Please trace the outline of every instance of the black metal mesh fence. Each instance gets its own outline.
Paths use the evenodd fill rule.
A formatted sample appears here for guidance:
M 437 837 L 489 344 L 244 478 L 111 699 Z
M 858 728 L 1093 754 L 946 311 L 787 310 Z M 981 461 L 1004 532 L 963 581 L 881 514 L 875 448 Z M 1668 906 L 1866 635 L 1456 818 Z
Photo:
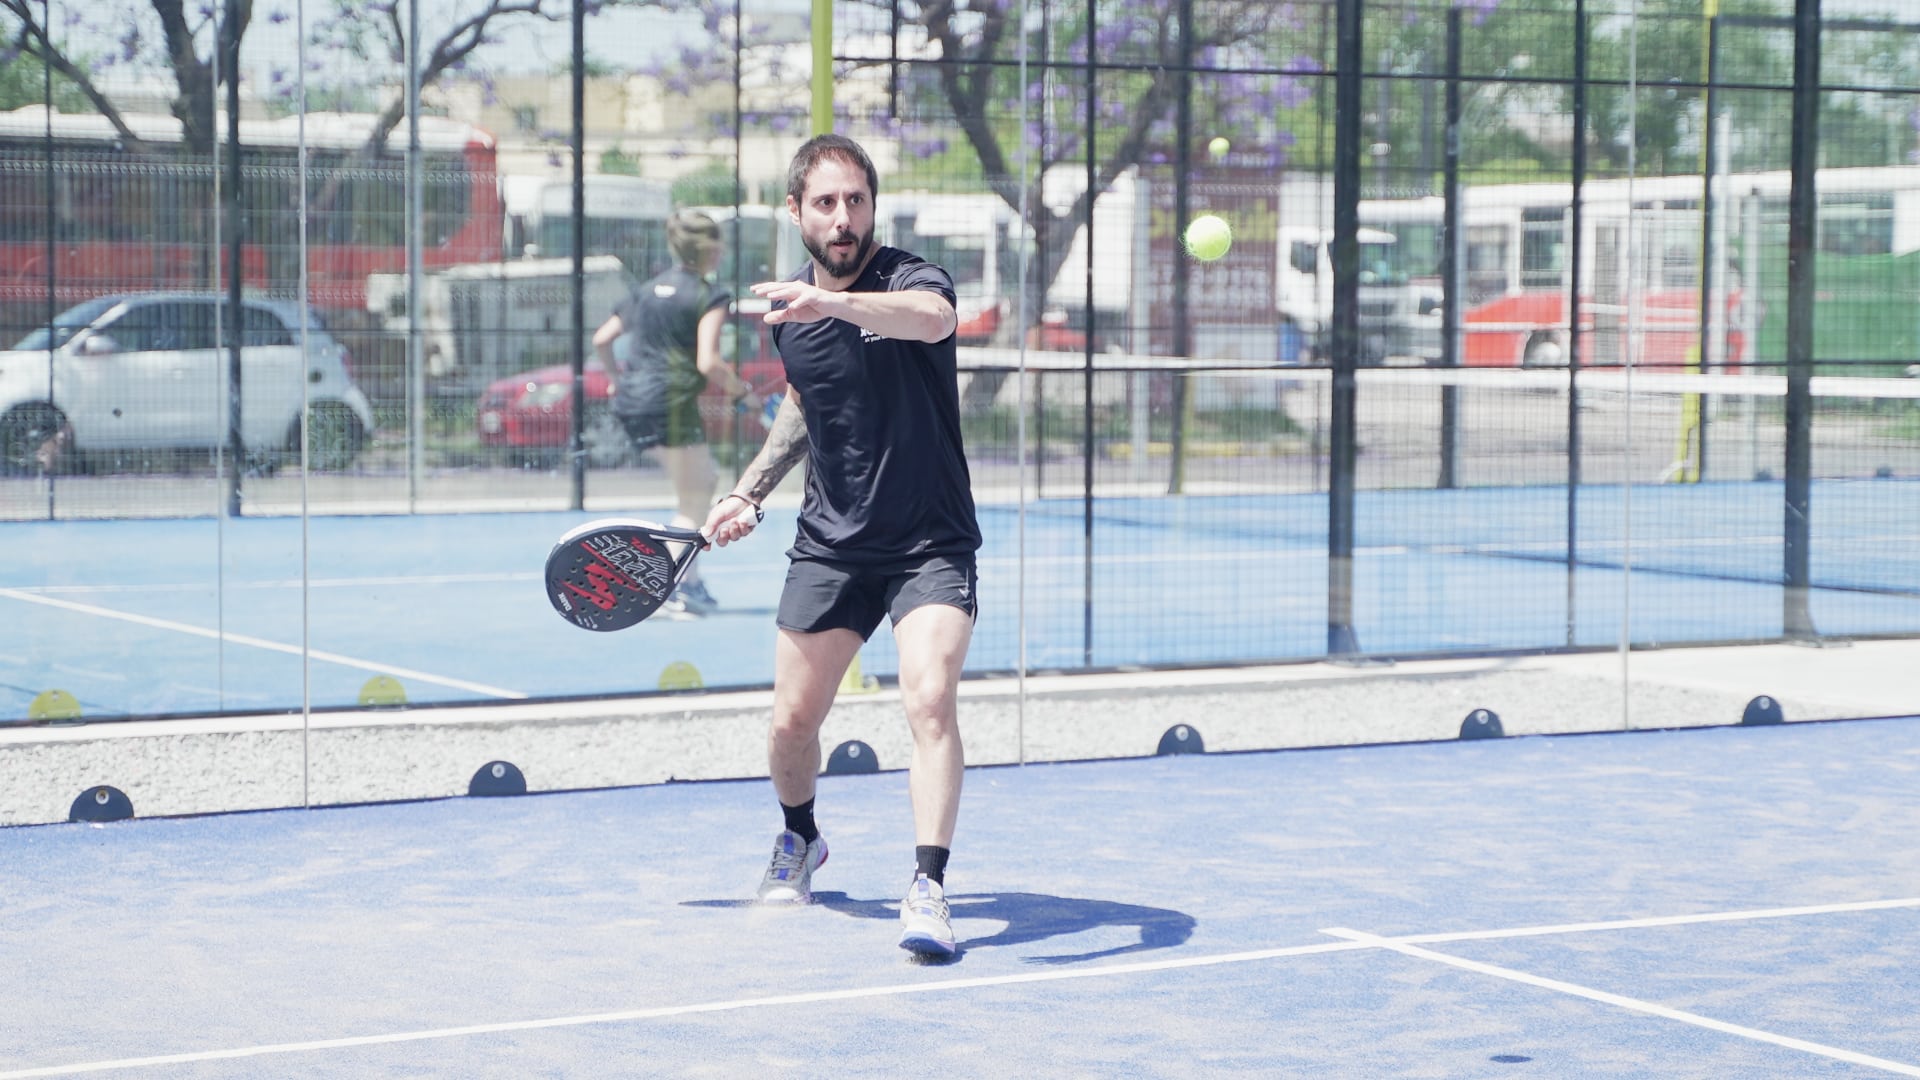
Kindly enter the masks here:
M 1577 627 L 1580 587 L 1516 596 L 1511 620 L 1456 624 L 1446 594 L 1452 560 L 1505 560 L 1581 574 L 1625 570 L 1786 587 L 1781 484 L 1789 482 L 1793 377 L 1817 376 L 1805 479 L 1822 484 L 1811 588 L 1831 591 L 1830 626 L 1868 634 L 1920 632 L 1909 573 L 1920 429 L 1910 377 L 1920 359 L 1920 103 L 1917 26 L 1899 9 L 1830 19 L 1816 47 L 1783 4 L 1730 4 L 1711 19 L 1673 4 L 1365 4 L 1346 44 L 1335 4 L 1050 2 L 1020 4 L 835 6 L 833 125 L 873 151 L 882 177 L 876 237 L 941 262 L 957 282 L 966 435 L 982 507 L 1084 524 L 1073 551 L 1013 553 L 1087 560 L 1091 590 L 1034 601 L 1149 613 L 1177 640 L 1109 652 L 1069 640 L 1039 643 L 1048 665 L 1227 662 L 1324 656 L 1326 641 L 1262 632 L 1263 611 L 1326 608 L 1329 493 L 1359 491 L 1358 553 L 1420 579 L 1377 578 L 1361 649 L 1405 653 L 1603 645 L 1618 626 Z M 138 60 L 162 87 L 112 78 L 97 12 L 51 4 L 0 15 L 13 51 L 0 102 L 0 335 L 10 343 L 0 421 L 0 518 L 18 519 L 667 506 L 672 496 L 657 454 L 635 452 L 608 411 L 609 382 L 585 341 L 629 289 L 664 266 L 666 214 L 696 205 L 722 221 L 731 251 L 717 278 L 741 299 L 725 334 L 727 358 L 763 392 L 779 391 L 782 371 L 745 286 L 793 272 L 807 258 L 784 208 L 787 157 L 809 128 L 807 30 L 784 10 L 700 5 L 672 14 L 608 3 L 587 15 L 585 55 L 573 55 L 563 11 L 491 16 L 471 54 L 461 26 L 422 15 L 420 132 L 408 125 L 403 20 L 356 22 L 361 35 L 255 20 L 239 49 L 240 123 L 226 121 L 219 9 L 197 31 L 199 67 Z M 1794 355 L 1789 330 L 1795 49 L 1821 56 L 1818 110 L 1811 356 Z M 725 477 L 757 450 L 765 419 L 714 392 L 702 403 L 706 434 Z M 1168 608 L 1164 580 L 1126 574 L 1127 561 L 1220 544 L 1188 577 L 1202 603 Z M 1182 234 L 1202 214 L 1227 222 L 1233 243 L 1216 261 L 1190 256 Z M 1343 79 L 1358 93 L 1357 144 L 1344 146 L 1334 105 Z M 164 318 L 212 330 L 186 343 L 139 336 Z M 1352 425 L 1334 407 L 1334 386 L 1359 369 Z M 88 364 L 121 380 L 99 394 L 80 385 Z M 1345 169 L 1357 228 L 1337 229 Z M 1257 570 L 1261 546 L 1302 552 Z M 1333 449 L 1339 429 L 1358 443 L 1351 466 Z

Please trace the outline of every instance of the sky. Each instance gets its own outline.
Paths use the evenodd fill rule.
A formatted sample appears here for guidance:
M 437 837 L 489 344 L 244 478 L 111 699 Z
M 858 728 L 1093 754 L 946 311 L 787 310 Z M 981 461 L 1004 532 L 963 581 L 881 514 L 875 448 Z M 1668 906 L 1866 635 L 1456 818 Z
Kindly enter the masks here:
M 144 0 L 49 0 L 55 40 L 75 53 L 95 58 L 94 71 L 111 82 L 164 73 L 159 21 Z M 622 67 L 639 67 L 706 38 L 698 17 L 665 13 L 655 8 L 615 8 L 590 16 L 587 32 L 588 56 Z M 332 15 L 332 0 L 256 0 L 245 46 L 244 64 L 257 73 L 267 66 L 294 68 L 301 22 L 313 28 Z M 511 39 L 482 47 L 474 56 L 478 64 L 496 74 L 542 73 L 562 69 L 570 56 L 572 30 L 567 18 L 552 21 L 516 15 L 504 24 L 511 27 Z M 484 7 L 478 0 L 419 0 L 423 38 L 430 44 L 467 15 Z M 744 0 L 747 15 L 792 15 L 806 12 L 807 0 Z M 569 0 L 558 0 L 547 5 L 563 16 L 571 11 Z M 202 56 L 210 53 L 211 22 L 203 32 Z M 198 6 L 203 21 L 216 6 L 204 0 Z M 129 28 L 138 33 L 139 48 L 129 50 Z M 127 52 L 137 50 L 143 62 L 127 63 Z

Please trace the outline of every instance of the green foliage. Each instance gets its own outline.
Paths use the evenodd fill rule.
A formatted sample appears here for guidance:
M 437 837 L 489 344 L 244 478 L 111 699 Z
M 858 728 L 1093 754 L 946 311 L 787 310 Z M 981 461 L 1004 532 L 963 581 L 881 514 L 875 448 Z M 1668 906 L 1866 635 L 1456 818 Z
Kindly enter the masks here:
M 734 202 L 737 185 L 737 174 L 731 163 L 716 161 L 674 180 L 672 187 L 672 201 L 677 206 L 707 206 L 730 205 Z
M 1907 111 L 1911 106 L 1906 101 L 1886 102 L 1866 100 L 1866 95 L 1836 95 L 1825 95 L 1820 121 L 1821 164 L 1830 167 L 1857 166 L 1880 166 L 1905 163 L 1907 152 L 1914 138 Z
M 598 164 L 600 173 L 631 176 L 641 176 L 641 171 L 639 157 L 626 151 L 620 145 L 616 144 L 601 153 Z
M 47 89 L 47 66 L 36 57 L 23 53 L 0 65 L 0 112 L 45 104 Z M 52 78 L 52 102 L 57 111 L 71 113 L 91 112 L 93 107 L 77 86 L 56 72 Z
M 984 176 L 979 155 L 957 130 L 942 140 L 946 145 L 936 152 L 924 155 L 907 155 L 883 182 L 890 190 L 975 191 L 985 188 Z
M 1905 407 L 1888 421 L 1882 433 L 1888 438 L 1908 442 L 1920 443 L 1920 408 L 1915 407 L 1915 402 L 1902 402 Z
M 583 59 L 582 67 L 585 78 L 592 80 L 625 77 L 628 73 L 626 69 L 615 63 L 596 56 L 589 51 Z M 551 73 L 556 80 L 570 80 L 572 76 L 572 67 L 570 61 L 563 60 L 553 65 Z

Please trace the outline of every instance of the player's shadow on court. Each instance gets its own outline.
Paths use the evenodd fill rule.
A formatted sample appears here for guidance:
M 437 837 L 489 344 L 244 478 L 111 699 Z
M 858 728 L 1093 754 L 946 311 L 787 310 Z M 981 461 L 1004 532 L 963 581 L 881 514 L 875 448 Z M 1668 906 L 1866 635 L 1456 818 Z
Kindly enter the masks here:
M 957 894 L 948 897 L 960 955 L 974 948 L 1019 946 L 1108 927 L 1132 927 L 1138 930 L 1137 942 L 1081 953 L 1062 953 L 1024 958 L 1030 964 L 1063 965 L 1174 947 L 1186 943 L 1198 923 L 1191 915 L 1169 909 L 1097 900 L 1020 892 L 1005 893 Z M 899 901 L 889 899 L 859 900 L 840 892 L 814 892 L 815 903 L 836 912 L 861 918 L 895 921 L 899 919 Z M 686 902 L 689 907 L 756 907 L 753 901 L 714 900 Z M 983 937 L 966 936 L 982 919 L 1006 924 L 1000 931 Z
M 1135 943 L 1080 953 L 1067 953 L 1027 957 L 1026 963 L 1049 965 L 1069 964 L 1178 946 L 1188 940 L 1197 924 L 1193 917 L 1175 910 L 1106 901 L 1020 892 L 1003 893 L 959 894 L 948 896 L 960 952 L 983 947 L 1009 947 L 1066 937 L 1105 927 L 1135 927 L 1140 935 Z M 864 918 L 896 920 L 900 917 L 898 900 L 857 900 L 836 892 L 816 892 L 816 902 L 832 910 Z M 964 936 L 974 920 L 991 920 L 1006 924 L 999 932 L 983 937 Z

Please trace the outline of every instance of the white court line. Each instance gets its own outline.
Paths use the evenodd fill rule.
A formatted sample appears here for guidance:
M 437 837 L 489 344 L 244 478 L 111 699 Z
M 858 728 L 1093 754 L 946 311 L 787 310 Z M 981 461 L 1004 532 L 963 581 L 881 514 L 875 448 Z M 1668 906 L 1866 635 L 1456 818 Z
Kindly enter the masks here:
M 412 1031 L 100 1061 L 0 1072 L 0 1080 L 18 1080 L 165 1065 L 410 1042 L 816 1003 L 1181 970 L 1293 957 L 1385 948 L 1401 951 L 1415 947 L 1406 943 L 1562 934 L 1606 930 L 1920 907 L 1920 897 L 1911 898 L 1571 924 L 1385 938 L 1346 930 L 1327 930 L 1323 933 L 1355 936 L 1339 942 L 1041 972 L 848 989 Z M 1866 1063 L 1880 1060 L 1857 1056 L 1848 1059 Z M 1888 1062 L 1900 1070 L 1912 1068 Z
M 1493 977 L 1509 980 L 1761 1042 L 1910 1077 L 1920 1077 L 1920 1067 L 1736 1024 L 1634 998 L 1433 951 L 1399 941 L 1342 928 L 1328 928 L 1321 932 L 1349 941 L 1371 944 L 1411 957 L 1428 960 Z
M 531 570 L 427 575 L 397 575 L 333 578 L 311 578 L 303 582 L 300 578 L 243 580 L 223 579 L 218 587 L 229 589 L 294 589 L 304 585 L 310 588 L 346 588 L 462 584 L 498 584 L 542 580 L 542 575 Z M 203 592 L 215 586 L 213 582 L 177 582 L 169 583 L 123 585 L 111 583 L 37 586 L 21 590 L 38 595 L 79 595 L 99 593 L 160 593 Z
M 1920 907 L 1920 897 L 1909 898 L 1682 915 L 1480 931 L 1468 931 L 1396 936 L 1386 940 L 1407 944 L 1426 944 L 1498 939 L 1711 923 L 1741 921 Z
M 18 589 L 0 588 L 1 597 L 212 639 L 312 659 L 505 699 L 518 700 L 528 698 L 526 693 L 373 662 L 330 652 L 303 649 L 299 646 L 243 635 L 209 629 L 185 623 L 139 615 L 39 595 Z
M 1112 965 L 1089 969 L 1041 972 L 816 992 L 457 1027 L 125 1059 L 0 1072 L 0 1080 L 71 1075 L 120 1069 L 198 1062 L 307 1051 L 335 1049 L 627 1021 L 655 1019 L 758 1008 L 854 1000 L 928 992 L 992 987 L 1200 967 L 1302 955 L 1362 950 L 1374 947 L 1372 943 L 1334 942 L 1223 955 Z

